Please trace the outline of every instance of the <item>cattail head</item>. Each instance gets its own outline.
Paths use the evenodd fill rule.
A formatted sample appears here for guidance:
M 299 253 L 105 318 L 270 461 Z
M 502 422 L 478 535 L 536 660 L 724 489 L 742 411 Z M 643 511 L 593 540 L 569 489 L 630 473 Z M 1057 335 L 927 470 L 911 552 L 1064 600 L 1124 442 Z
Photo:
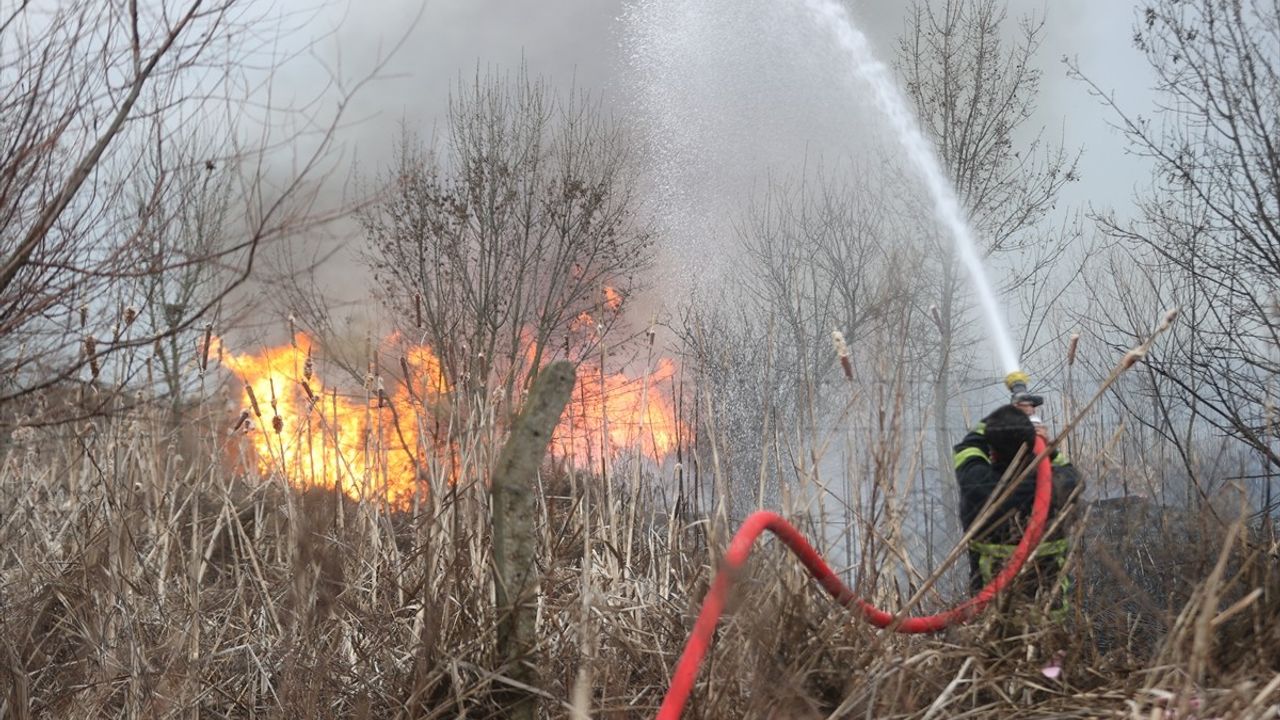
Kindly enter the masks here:
M 272 426 L 274 431 L 278 436 L 282 433 L 284 425 L 284 421 L 280 415 L 275 415 L 272 420 Z
M 232 427 L 231 432 L 233 433 L 244 428 L 251 423 L 249 410 L 243 410 L 234 426 Z
M 841 331 L 837 330 L 833 330 L 831 335 L 835 351 L 839 357 L 847 357 L 849 353 L 846 341 Z
M 262 416 L 261 410 L 255 394 L 252 385 L 246 383 L 245 387 L 247 395 L 250 401 L 253 412 L 256 417 L 261 418 Z
M 87 320 L 88 308 L 87 304 L 82 304 L 79 308 L 79 312 L 80 328 L 83 330 L 87 325 Z
M 405 387 L 410 397 L 416 399 L 410 367 L 405 356 L 401 355 L 399 358 L 399 362 Z
M 290 343 L 293 348 L 297 349 L 296 332 L 296 318 L 291 312 L 287 318 Z
M 91 335 L 85 335 L 83 343 L 84 353 L 88 361 L 92 379 L 96 380 L 100 374 L 100 366 L 98 357 L 96 351 L 96 339 Z
M 1146 356 L 1146 350 L 1142 348 L 1134 348 L 1126 353 L 1120 364 L 1122 369 L 1128 369 Z
M 303 376 L 304 380 L 310 380 L 313 374 L 314 366 L 312 351 L 311 345 L 307 349 L 306 357 L 304 362 L 303 371 Z
M 414 300 L 416 328 L 421 329 L 423 326 L 422 297 L 421 293 L 415 293 Z
M 212 327 L 211 323 L 206 323 L 204 330 L 204 336 L 201 350 L 200 369 L 201 376 L 206 372 L 208 363 L 210 346 L 212 339 Z
M 1079 333 L 1074 333 L 1070 336 L 1067 354 L 1067 363 L 1070 367 L 1074 365 L 1076 357 L 1078 344 L 1080 337 Z
M 1170 308 L 1165 314 L 1156 330 L 1157 334 L 1161 333 L 1168 329 L 1176 319 L 1179 313 L 1179 308 Z
M 138 313 L 137 309 L 130 305 L 125 307 L 123 312 L 125 328 L 129 327 L 137 317 Z

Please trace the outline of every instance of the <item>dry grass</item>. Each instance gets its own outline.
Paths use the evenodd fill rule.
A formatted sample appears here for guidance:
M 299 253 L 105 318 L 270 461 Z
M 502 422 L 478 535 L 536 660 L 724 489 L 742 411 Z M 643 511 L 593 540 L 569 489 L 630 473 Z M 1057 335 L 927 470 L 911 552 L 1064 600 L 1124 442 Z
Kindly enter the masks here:
M 424 468 L 428 491 L 412 509 L 397 510 L 324 491 L 290 489 L 284 477 L 259 478 L 242 435 L 226 433 L 231 419 L 210 405 L 189 410 L 180 430 L 159 410 L 136 411 L 74 427 L 19 430 L 4 450 L 0 472 L 1 717 L 502 717 L 511 693 L 534 692 L 546 716 L 643 717 L 654 713 L 732 524 L 723 508 L 697 515 L 672 512 L 672 479 L 650 470 L 614 473 L 611 481 L 548 467 L 540 482 L 538 536 L 542 585 L 537 608 L 536 688 L 515 687 L 497 657 L 487 474 L 496 453 L 494 427 L 475 426 L 461 435 L 453 466 Z M 1162 644 L 1147 658 L 1120 647 L 1103 655 L 1088 638 L 1089 618 L 1079 616 L 1065 627 L 1032 623 L 1036 609 L 1023 606 L 941 637 L 882 635 L 832 605 L 775 545 L 763 548 L 740 583 L 686 717 L 889 718 L 997 717 L 1274 718 L 1280 698 L 1280 575 L 1274 546 L 1259 545 L 1249 527 L 1221 527 L 1206 579 L 1197 585 Z M 876 564 L 895 558 L 895 539 L 859 524 L 854 536 L 877 539 Z M 904 602 L 887 573 L 880 576 L 878 598 L 891 605 Z M 892 500 L 893 478 L 876 478 L 875 484 Z M 1063 672 L 1055 679 L 1043 671 L 1057 659 Z

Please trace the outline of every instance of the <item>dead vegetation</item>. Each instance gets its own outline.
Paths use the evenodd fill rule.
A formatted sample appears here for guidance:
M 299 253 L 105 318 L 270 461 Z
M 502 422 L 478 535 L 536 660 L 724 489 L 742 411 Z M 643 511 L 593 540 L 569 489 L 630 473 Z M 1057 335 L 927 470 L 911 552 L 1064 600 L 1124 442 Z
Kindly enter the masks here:
M 231 0 L 140 32 L 127 4 L 72 4 L 77 23 L 28 24 L 21 9 L 2 21 L 15 77 L 72 67 L 84 82 L 18 85 L 0 101 L 0 120 L 16 139 L 0 194 L 5 265 L 0 275 L 0 411 L 7 434 L 0 439 L 0 717 L 509 717 L 513 704 L 533 702 L 541 716 L 621 718 L 653 715 L 727 541 L 749 508 L 776 506 L 844 564 L 846 578 L 884 607 L 901 607 L 923 587 L 926 612 L 958 599 L 943 562 L 950 534 L 932 524 L 955 513 L 943 496 L 949 416 L 967 335 L 950 256 L 935 252 L 939 304 L 929 309 L 915 277 L 895 274 L 913 259 L 863 223 L 888 206 L 840 188 L 807 197 L 780 184 L 762 198 L 752 251 L 775 285 L 751 315 L 697 318 L 688 368 L 669 398 L 686 424 L 666 464 L 601 451 L 574 470 L 562 455 L 543 465 L 521 514 L 533 523 L 519 556 L 535 561 L 538 591 L 509 603 L 495 573 L 493 477 L 512 415 L 539 364 L 563 355 L 592 368 L 601 395 L 620 347 L 606 331 L 628 320 L 619 306 L 645 279 L 653 237 L 633 208 L 627 146 L 586 102 L 555 103 L 526 78 L 511 97 L 480 86 L 455 111 L 451 153 L 430 159 L 406 140 L 402 168 L 362 217 L 375 269 L 395 281 L 383 298 L 398 324 L 442 353 L 446 381 L 414 376 L 404 356 L 344 363 L 366 386 L 343 401 L 394 428 L 364 435 L 359 471 L 333 451 L 286 463 L 283 442 L 343 445 L 305 387 L 307 420 L 280 413 L 284 385 L 259 393 L 250 413 L 210 352 L 209 321 L 235 314 L 219 303 L 250 277 L 256 250 L 341 214 L 315 208 L 331 131 L 279 196 L 265 189 L 264 158 L 287 143 L 269 133 L 244 152 L 208 154 L 202 138 L 148 135 L 170 127 L 147 107 L 169 108 L 169 94 L 97 107 L 93 56 L 112 57 L 136 91 L 183 74 L 242 32 L 224 22 Z M 1177 454 L 1186 492 L 1128 508 L 1083 507 L 1071 569 L 1083 582 L 1067 623 L 1044 624 L 1039 607 L 1015 604 L 941 636 L 909 637 L 875 631 L 832 603 L 776 545 L 764 544 L 740 581 L 685 716 L 695 718 L 1277 718 L 1280 696 L 1280 562 L 1273 526 L 1274 354 L 1275 227 L 1275 154 L 1211 143 L 1208 175 L 1178 154 L 1163 163 L 1193 191 L 1244 165 L 1258 213 L 1238 213 L 1234 194 L 1171 204 L 1189 216 L 1164 217 L 1162 204 L 1143 209 L 1155 231 L 1111 230 L 1156 256 L 1131 287 L 1120 281 L 1087 332 L 1096 347 L 1128 348 L 1146 332 L 1150 307 L 1181 303 L 1193 318 L 1178 354 L 1124 355 L 1149 374 L 1114 398 L 1137 428 L 1098 419 L 1072 435 L 1072 451 L 1100 486 L 1168 490 L 1175 473 L 1149 455 Z M 997 196 L 1039 188 L 1003 222 L 996 202 L 981 213 L 997 250 L 1046 246 L 1036 222 L 1074 171 L 1069 154 L 1002 143 L 988 165 L 946 160 L 952 176 L 1004 178 Z M 1199 443 L 1214 432 L 1242 441 L 1268 463 L 1261 512 L 1244 513 L 1204 477 Z M 1161 0 L 1146 18 L 1147 54 L 1234 49 L 1253 89 L 1254 40 L 1187 31 L 1175 0 Z M 998 4 L 980 2 L 976 14 L 915 15 L 915 36 L 999 38 Z M 1217 92 L 1237 81 L 1235 65 L 1215 60 L 1202 90 L 1272 108 L 1275 72 L 1250 95 Z M 940 69 L 965 62 L 963 52 L 936 66 L 904 63 L 923 112 L 927 87 L 957 88 Z M 1227 249 L 1243 236 L 1257 249 L 1207 266 L 1198 202 L 1219 218 L 1208 230 Z M 1030 109 L 1037 79 L 1019 60 L 1033 55 L 1038 29 L 1029 27 L 1006 82 Z M 504 605 L 531 611 L 533 645 L 503 646 Z M 411 460 L 410 494 L 386 503 L 388 455 Z M 848 398 L 826 343 L 832 326 L 851 333 L 840 354 Z M 1224 276 L 1235 313 L 1204 323 Z M 653 369 L 653 327 L 624 349 Z M 1181 383 L 1187 366 L 1208 375 L 1212 403 Z M 1154 154 L 1169 141 L 1133 124 L 1128 133 Z M 1246 134 L 1268 149 L 1266 113 L 1256 113 Z M 983 58 L 1001 57 L 987 42 L 945 44 Z M 1035 268 L 1058 269 L 1066 232 Z M 771 212 L 786 210 L 786 242 L 774 242 Z M 582 413 L 584 438 L 615 419 Z M 1028 319 L 1043 316 L 1051 292 L 1029 298 Z M 1073 338 L 1062 384 L 1073 410 Z M 479 291 L 471 286 L 475 264 L 497 268 Z M 1116 278 L 1127 279 L 1137 253 L 1116 256 Z M 343 472 L 357 493 L 319 488 Z M 1189 251 L 1167 257 L 1167 226 Z M 404 388 L 412 415 L 384 404 Z M 120 240 L 106 253 L 93 240 L 108 229 Z M 1125 402 L 1158 404 L 1160 413 L 1135 412 Z M 249 432 L 277 449 L 258 455 Z M 50 127 L 71 143 L 55 154 Z M 1187 306 L 1180 274 L 1198 289 Z M 432 263 L 410 262 L 426 246 Z M 444 398 L 428 407 L 427 386 Z
M 402 511 L 328 491 L 293 489 L 285 476 L 259 477 L 245 438 L 211 405 L 202 408 L 194 435 L 183 442 L 160 407 L 73 427 L 21 429 L 6 443 L 0 477 L 0 603 L 3 607 L 3 717 L 504 717 L 513 693 L 533 696 L 544 716 L 643 717 L 654 713 L 728 535 L 736 523 L 724 513 L 673 512 L 671 477 L 649 467 L 640 493 L 625 473 L 622 482 L 546 466 L 534 498 L 536 556 L 542 587 L 533 601 L 536 647 L 519 661 L 538 668 L 536 688 L 512 680 L 522 674 L 499 655 L 488 491 L 484 473 L 464 470 L 452 486 L 440 472 L 414 507 Z M 687 713 L 688 717 L 1234 717 L 1273 718 L 1280 695 L 1277 618 L 1280 606 L 1276 548 L 1253 527 L 1238 522 L 1207 527 L 1194 547 L 1167 534 L 1169 551 L 1207 568 L 1167 620 L 1168 633 L 1148 644 L 1096 642 L 1088 601 L 1064 627 L 1032 623 L 1035 608 L 1017 607 L 938 637 L 882 635 L 833 605 L 785 553 L 772 544 L 761 548 L 741 580 Z M 463 440 L 462 456 L 478 470 L 494 462 L 490 433 L 481 428 Z M 1141 607 L 1166 602 L 1157 588 L 1134 588 L 1128 595 Z M 886 573 L 875 596 L 892 607 L 905 602 Z M 1080 554 L 1078 572 L 1111 571 L 1103 554 Z

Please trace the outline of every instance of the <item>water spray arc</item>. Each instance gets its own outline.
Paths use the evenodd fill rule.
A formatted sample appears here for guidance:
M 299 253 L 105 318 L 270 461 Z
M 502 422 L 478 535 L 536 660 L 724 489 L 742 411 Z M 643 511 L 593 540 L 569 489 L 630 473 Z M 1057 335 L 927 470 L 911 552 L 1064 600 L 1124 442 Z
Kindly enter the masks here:
M 907 156 L 921 177 L 934 203 L 937 220 L 952 233 L 958 256 L 970 275 L 1001 365 L 1006 373 L 1020 373 L 1018 356 L 1007 330 L 1000 307 L 985 273 L 972 232 L 958 198 L 943 170 L 929 141 L 925 138 L 887 66 L 875 56 L 867 38 L 854 24 L 846 8 L 834 0 L 803 0 L 803 4 L 820 23 L 830 28 L 840 46 L 850 57 L 854 69 L 870 89 L 875 103 L 889 122 Z
M 867 623 L 899 633 L 929 633 L 974 619 L 1011 583 L 1044 536 L 1052 494 L 1052 469 L 1046 440 L 1036 437 L 1034 462 L 1012 483 L 1020 483 L 1027 472 L 1035 471 L 1035 495 L 1026 531 L 1000 573 L 977 594 L 940 613 L 924 616 L 906 615 L 923 594 L 923 589 L 897 614 L 874 607 L 846 586 L 800 533 L 778 514 L 762 510 L 749 516 L 732 539 L 720 570 L 716 573 L 657 716 L 661 720 L 675 720 L 680 717 L 714 633 L 736 571 L 745 563 L 755 543 L 766 530 L 776 536 L 800 561 L 811 576 L 838 604 L 855 610 Z M 936 220 L 954 238 L 956 254 L 970 277 L 1012 401 L 1039 405 L 1040 397 L 1029 394 L 1030 377 L 1020 369 L 1020 362 L 961 203 L 929 140 L 924 135 L 888 67 L 874 56 L 868 39 L 854 24 L 847 9 L 837 0 L 795 0 L 794 6 L 804 10 L 816 24 L 827 31 L 867 89 L 872 100 L 886 120 L 933 202 Z M 838 351 L 848 380 L 852 381 L 846 352 L 838 350 L 842 341 L 837 337 Z M 944 567 L 962 552 L 969 537 L 963 538 Z
M 767 530 L 776 536 L 795 554 L 812 577 L 841 605 L 857 610 L 866 622 L 901 633 L 932 633 L 975 618 L 1014 579 L 1043 538 L 1052 495 L 1052 469 L 1044 439 L 1035 439 L 1036 491 L 1027 529 L 1002 571 L 978 594 L 943 612 L 926 616 L 887 613 L 860 598 L 840 580 L 806 539 L 779 515 L 763 510 L 748 517 L 733 539 L 710 588 L 658 714 L 659 720 L 676 720 L 681 715 L 720 616 L 735 571 L 745 562 L 755 542 Z M 866 36 L 855 27 L 846 9 L 834 0 L 801 0 L 804 6 L 820 23 L 831 29 L 840 47 L 847 52 L 858 75 L 866 82 L 879 109 L 883 112 L 933 200 L 938 221 L 952 233 L 959 258 L 970 274 L 1014 402 L 1040 400 L 1028 393 L 1029 376 L 1020 370 L 1020 363 L 979 256 L 973 236 L 957 196 L 884 63 L 875 58 Z M 852 380 L 845 355 L 841 354 L 848 379 Z
M 796 529 L 775 513 L 762 511 L 749 516 L 732 540 L 722 567 L 715 577 L 678 664 L 657 716 L 658 720 L 678 720 L 694 684 L 701 661 L 708 649 L 734 575 L 744 563 L 755 542 L 766 529 L 776 535 L 800 560 L 812 577 L 840 604 L 857 609 L 866 621 L 876 626 L 904 633 L 932 632 L 976 618 L 1017 574 L 1043 538 L 1052 494 L 1052 467 L 1048 455 L 1058 440 L 1047 443 L 1037 436 L 1032 464 L 1036 471 L 1036 486 L 1031 516 L 1025 533 L 1001 572 L 975 596 L 942 613 L 920 617 L 890 614 L 871 605 L 857 596 L 840 581 L 812 547 Z M 1148 339 L 1125 354 L 1089 400 L 1076 412 L 1059 437 L 1067 436 L 1122 374 L 1146 356 L 1156 339 L 1171 327 L 1178 314 L 1178 309 L 1170 309 Z M 1009 375 L 1006 381 L 1013 393 L 1024 392 L 1029 378 L 1017 371 Z M 943 565 L 948 567 L 969 538 L 967 534 Z M 910 609 L 928 587 L 927 583 L 907 604 Z M 972 527 L 977 527 L 983 522 L 981 515 Z

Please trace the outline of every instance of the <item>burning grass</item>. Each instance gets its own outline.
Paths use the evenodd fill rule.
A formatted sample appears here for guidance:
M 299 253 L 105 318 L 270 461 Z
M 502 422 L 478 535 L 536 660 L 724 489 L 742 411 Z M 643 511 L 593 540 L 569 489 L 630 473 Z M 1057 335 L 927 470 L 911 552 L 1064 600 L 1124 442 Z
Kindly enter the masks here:
M 79 425 L 15 431 L 0 460 L 0 606 L 4 655 L 0 717 L 502 717 L 511 692 L 534 692 L 546 717 L 647 717 L 655 711 L 733 522 L 719 497 L 705 516 L 673 501 L 671 472 L 656 465 L 615 466 L 609 480 L 559 461 L 544 468 L 537 494 L 537 555 L 542 576 L 537 613 L 536 688 L 515 687 L 497 654 L 487 474 L 500 447 L 501 430 L 477 421 L 450 435 L 447 453 L 420 453 L 412 501 L 299 479 L 316 454 L 265 463 L 254 435 L 227 432 L 227 417 L 212 403 L 190 410 L 179 428 L 163 410 L 144 408 Z M 760 549 L 740 583 L 685 717 L 892 718 L 995 717 L 1273 718 L 1280 695 L 1277 617 L 1280 607 L 1276 552 L 1240 524 L 1214 529 L 1216 541 L 1202 543 L 1209 569 L 1149 656 L 1121 646 L 1102 653 L 1089 638 L 1086 609 L 1064 627 L 1034 623 L 1035 609 L 1019 606 L 939 637 L 882 635 L 834 606 L 776 545 Z M 297 415 L 285 388 L 254 390 L 263 417 Z M 339 423 L 316 410 L 309 440 L 345 451 Z M 368 432 L 361 441 L 368 457 L 388 458 L 403 441 L 397 434 Z M 899 606 L 913 582 L 899 595 L 885 573 L 876 599 Z M 302 369 L 307 358 L 292 354 L 278 364 Z M 810 510 L 791 506 L 786 513 L 804 523 Z M 402 411 L 402 425 L 424 416 Z M 354 410 L 375 417 L 373 403 Z
M 384 375 L 373 362 L 358 393 L 325 383 L 313 354 L 313 340 L 300 332 L 287 344 L 250 353 L 229 352 L 216 337 L 209 352 L 243 384 L 240 415 L 234 429 L 249 438 L 260 474 L 280 476 L 295 487 L 337 489 L 354 500 L 384 500 L 400 510 L 408 509 L 430 485 L 428 475 L 443 473 L 451 484 L 459 481 L 461 434 L 494 430 L 496 417 L 510 410 L 503 402 L 482 401 L 479 408 L 456 402 L 440 362 L 430 347 L 403 343 L 393 337 L 386 345 L 398 360 L 393 374 Z M 671 454 L 681 436 L 689 433 L 675 412 L 676 365 L 664 357 L 650 371 L 629 375 L 623 372 L 607 373 L 600 365 L 584 364 L 563 419 L 552 438 L 552 454 L 573 467 L 595 467 L 627 452 L 659 461 Z M 529 368 L 517 368 L 517 375 L 526 375 Z

